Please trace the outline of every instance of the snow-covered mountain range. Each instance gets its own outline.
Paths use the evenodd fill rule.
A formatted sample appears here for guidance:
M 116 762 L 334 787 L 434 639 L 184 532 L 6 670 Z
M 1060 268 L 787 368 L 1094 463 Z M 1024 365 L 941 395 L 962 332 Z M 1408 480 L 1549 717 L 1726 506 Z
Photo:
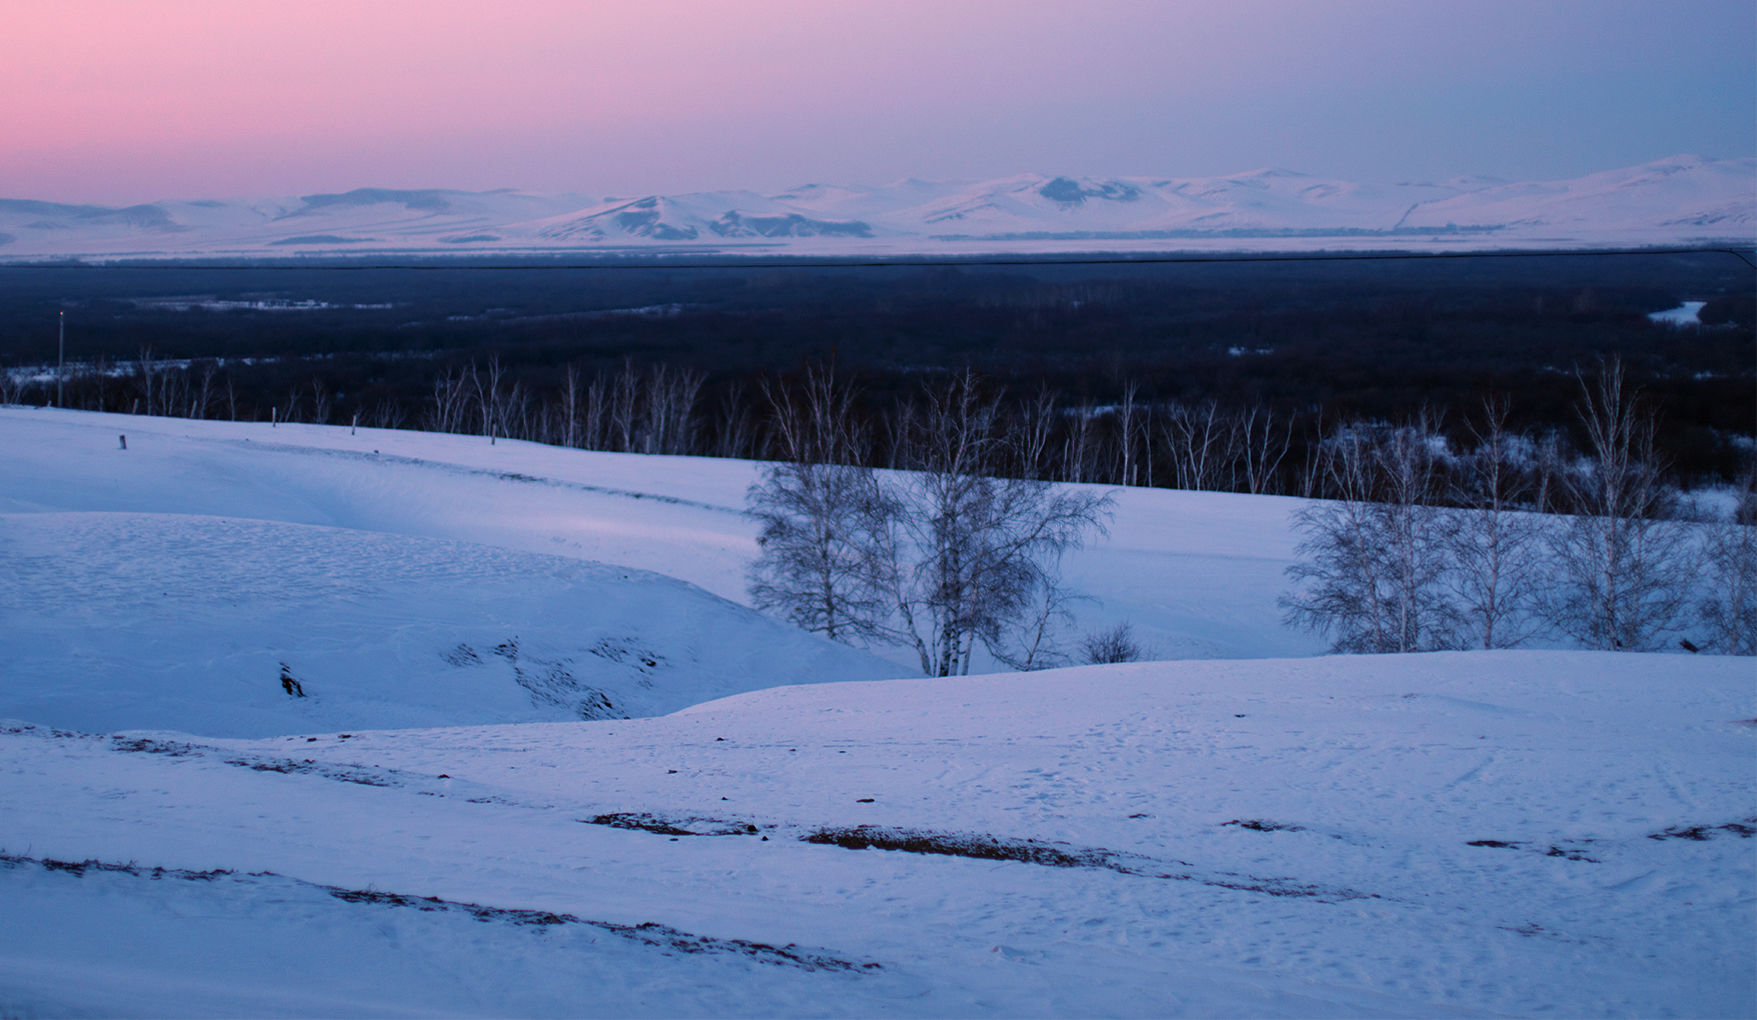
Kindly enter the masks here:
M 740 190 L 629 196 L 364 188 L 344 193 L 252 200 L 165 201 L 119 208 L 0 198 L 0 261 L 60 258 L 529 253 L 658 251 L 809 255 L 1350 248 L 1446 249 L 1757 243 L 1757 158 L 1714 160 L 1684 155 L 1562 181 L 1511 182 L 1479 177 L 1382 185 L 1329 179 L 1272 169 L 1206 178 L 1081 178 L 1033 174 L 976 182 L 905 180 L 873 188 L 810 184 L 771 194 Z

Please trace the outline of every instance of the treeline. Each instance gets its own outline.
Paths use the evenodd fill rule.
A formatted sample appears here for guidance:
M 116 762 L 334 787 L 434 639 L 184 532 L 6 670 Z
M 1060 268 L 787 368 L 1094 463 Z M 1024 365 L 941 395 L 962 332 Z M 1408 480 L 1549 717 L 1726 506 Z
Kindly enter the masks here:
M 482 362 L 400 364 L 430 373 L 421 398 L 415 402 L 331 389 L 322 374 L 291 375 L 274 399 L 238 381 L 265 366 L 206 359 L 168 362 L 143 349 L 133 362 L 82 364 L 61 379 L 0 376 L 0 400 L 10 403 L 61 403 L 74 408 L 179 417 L 353 425 L 470 434 L 603 451 L 779 460 L 790 455 L 775 407 L 805 399 L 816 370 L 714 379 L 701 370 L 626 359 L 616 367 L 589 371 L 579 362 L 563 365 L 552 380 L 491 356 Z M 1388 427 L 1320 405 L 1290 410 L 1264 401 L 1236 402 L 1155 397 L 1134 379 L 1123 380 L 1113 400 L 1101 404 L 1040 382 L 1026 388 L 972 374 L 1005 441 L 991 459 L 994 473 L 1022 479 L 1330 498 L 1357 497 L 1350 480 L 1333 469 L 1341 435 L 1383 434 Z M 1591 433 L 1579 415 L 1534 423 L 1503 397 L 1493 442 L 1506 449 L 1503 470 L 1520 476 L 1518 507 L 1541 512 L 1576 513 L 1580 501 L 1564 480 L 1590 447 Z M 856 372 L 837 375 L 849 391 L 847 412 L 867 439 L 859 450 L 862 467 L 912 468 L 908 440 L 937 385 L 960 373 L 922 371 L 907 389 L 882 376 L 876 386 Z M 1431 407 L 1403 416 L 1420 421 L 1424 444 L 1434 451 L 1431 486 L 1440 500 L 1467 505 L 1479 479 L 1483 439 L 1473 406 L 1449 414 Z M 1749 474 L 1757 442 L 1749 432 L 1715 432 L 1717 473 L 1679 472 L 1664 442 L 1664 414 L 1648 394 L 1655 462 L 1670 491 L 1707 482 L 1735 483 Z M 1671 499 L 1665 514 L 1690 513 L 1690 503 Z M 1551 384 L 1566 391 L 1575 381 L 1565 374 Z

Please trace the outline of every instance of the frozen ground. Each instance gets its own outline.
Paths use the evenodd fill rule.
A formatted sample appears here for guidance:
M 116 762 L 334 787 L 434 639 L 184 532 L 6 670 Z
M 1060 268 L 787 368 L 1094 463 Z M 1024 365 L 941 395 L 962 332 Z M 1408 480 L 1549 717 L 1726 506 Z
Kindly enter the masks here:
M 947 680 L 893 679 L 903 668 L 791 632 L 738 606 L 753 529 L 736 511 L 753 468 L 747 464 L 588 454 L 456 437 L 172 421 L 0 408 L 0 718 L 0 905 L 0 1015 L 1567 1015 L 1749 1015 L 1757 1004 L 1757 687 L 1749 659 L 1552 652 L 1306 658 L 1315 644 L 1274 622 L 1292 500 L 1125 492 L 1113 534 L 1069 563 L 1075 585 L 1103 599 L 1082 624 L 1129 618 L 1172 661 Z M 566 722 L 540 677 L 646 717 Z M 309 686 L 306 700 L 280 690 L 280 662 Z

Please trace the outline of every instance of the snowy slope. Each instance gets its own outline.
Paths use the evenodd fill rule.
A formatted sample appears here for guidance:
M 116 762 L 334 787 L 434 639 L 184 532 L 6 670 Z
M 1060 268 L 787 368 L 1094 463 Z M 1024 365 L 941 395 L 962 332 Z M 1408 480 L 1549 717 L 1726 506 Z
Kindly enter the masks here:
M 1068 558 L 1089 625 L 1127 617 L 1161 654 L 1255 656 L 931 680 L 783 627 L 738 605 L 755 528 L 738 512 L 752 463 L 595 454 L 465 437 L 0 408 L 0 720 L 0 899 L 0 1015 L 542 1015 L 1747 1015 L 1757 1003 L 1756 692 L 1748 660 L 1541 651 L 1365 657 L 1268 658 L 1317 650 L 1276 622 L 1293 499 L 1125 490 L 1111 537 Z M 587 688 L 640 718 L 577 719 Z M 304 700 L 279 690 L 280 662 L 309 689 Z
M 257 200 L 160 202 L 120 208 L 0 199 L 0 260 L 64 257 L 254 256 L 664 251 L 823 254 L 948 254 L 1002 252 L 1213 250 L 1360 247 L 1432 249 L 1723 242 L 1750 246 L 1757 238 L 1757 158 L 1710 160 L 1684 155 L 1566 181 L 1504 182 L 1481 178 L 1383 184 L 1326 179 L 1274 168 L 1205 178 L 1085 178 L 1032 174 L 979 182 L 902 181 L 876 186 L 802 185 L 770 196 L 746 190 L 604 197 L 364 188 L 344 193 Z
M 0 713 L 57 726 L 106 730 L 148 728 L 246 737 L 295 732 L 655 715 L 726 694 L 786 683 L 893 675 L 894 667 L 736 606 L 677 580 L 641 571 L 457 542 L 212 516 L 106 513 L 0 515 L 0 568 L 11 581 L 0 593 L 7 670 Z M 301 697 L 288 697 L 282 669 L 296 681 Z
M 199 421 L 0 407 L 0 567 L 16 579 L 0 596 L 0 654 L 16 663 L 13 682 L 0 687 L 0 713 L 77 729 L 159 727 L 221 735 L 570 717 L 568 706 L 599 691 L 618 713 L 654 714 L 738 690 L 817 679 L 864 679 L 917 673 L 912 653 L 880 648 L 888 662 L 801 635 L 730 603 L 745 603 L 745 569 L 755 555 L 755 525 L 741 510 L 759 466 L 746 462 L 599 453 L 417 432 Z M 1078 620 L 1062 641 L 1127 620 L 1151 655 L 1168 658 L 1309 655 L 1323 649 L 1320 639 L 1281 627 L 1276 602 L 1294 543 L 1285 523 L 1298 500 L 1136 489 L 1121 493 L 1110 536 L 1068 556 L 1063 568 Z M 578 689 L 555 704 L 517 680 L 546 672 L 546 663 L 573 677 Z M 192 679 L 174 709 L 156 693 L 127 694 L 128 687 L 175 675 Z M 632 665 L 639 657 L 593 654 L 600 644 L 657 652 L 666 664 L 655 676 Z M 288 700 L 278 687 L 280 662 L 308 683 L 317 705 Z M 468 695 L 469 714 L 435 717 L 442 690 L 446 697 Z M 62 678 L 76 647 L 87 668 L 77 685 Z M 449 665 L 459 644 L 470 646 L 481 665 Z M 523 664 L 493 649 L 517 637 Z M 604 577 L 606 563 L 638 578 Z M 117 602 L 129 611 L 78 610 Z
M 1753 690 L 1747 663 L 1707 658 L 1520 652 L 1087 667 L 1043 674 L 795 687 L 752 693 L 663 718 L 221 741 L 149 733 L 107 738 L 16 725 L 0 733 L 0 898 L 14 922 L 0 927 L 0 1010 L 12 1015 L 1083 1015 L 1373 1016 L 1392 1015 L 1742 1016 L 1757 1002 Z M 889 840 L 939 853 L 844 848 Z
M 512 455 L 498 471 L 372 452 L 404 437 L 330 429 L 207 427 L 119 416 L 32 415 L 0 410 L 0 611 L 0 655 L 8 665 L 0 691 L 0 714 L 84 729 L 157 728 L 228 735 L 659 714 L 734 692 L 783 683 L 876 678 L 898 674 L 898 666 L 809 635 L 671 576 L 638 568 L 702 562 L 699 577 L 735 594 L 752 544 L 738 512 L 647 491 L 615 492 L 521 473 L 517 444 L 487 449 Z M 281 682 L 283 665 L 307 696 L 291 698 Z M 332 445 L 296 445 L 299 432 Z

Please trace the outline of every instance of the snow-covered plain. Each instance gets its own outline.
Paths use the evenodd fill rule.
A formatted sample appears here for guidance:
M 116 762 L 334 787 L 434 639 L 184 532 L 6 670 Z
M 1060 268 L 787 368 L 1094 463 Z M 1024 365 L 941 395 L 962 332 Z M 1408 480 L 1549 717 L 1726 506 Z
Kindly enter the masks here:
M 1680 155 L 1570 180 L 1513 182 L 1477 177 L 1376 184 L 1321 178 L 1288 170 L 1262 169 L 1221 176 L 1093 178 L 1029 174 L 984 181 L 903 181 L 871 186 L 804 185 L 774 194 L 729 190 L 673 195 L 602 196 L 368 188 L 298 197 L 165 201 L 120 208 L 0 198 L 0 260 L 226 257 L 536 254 L 718 254 L 858 256 L 1373 249 L 1427 251 L 1757 243 L 1757 158 L 1713 160 Z
M 170 420 L 0 408 L 0 719 L 0 972 L 0 1015 L 272 1015 L 1750 1015 L 1757 996 L 1757 682 L 1749 660 L 1544 651 L 1332 658 L 1276 621 L 1294 500 L 1154 491 L 1121 492 L 1112 535 L 1069 557 L 1086 629 L 1126 618 L 1165 661 L 947 680 L 905 678 L 907 662 L 840 648 L 765 619 L 739 604 L 755 527 L 738 512 L 753 464 L 585 453 L 454 436 Z M 283 692 L 282 662 L 310 696 Z

